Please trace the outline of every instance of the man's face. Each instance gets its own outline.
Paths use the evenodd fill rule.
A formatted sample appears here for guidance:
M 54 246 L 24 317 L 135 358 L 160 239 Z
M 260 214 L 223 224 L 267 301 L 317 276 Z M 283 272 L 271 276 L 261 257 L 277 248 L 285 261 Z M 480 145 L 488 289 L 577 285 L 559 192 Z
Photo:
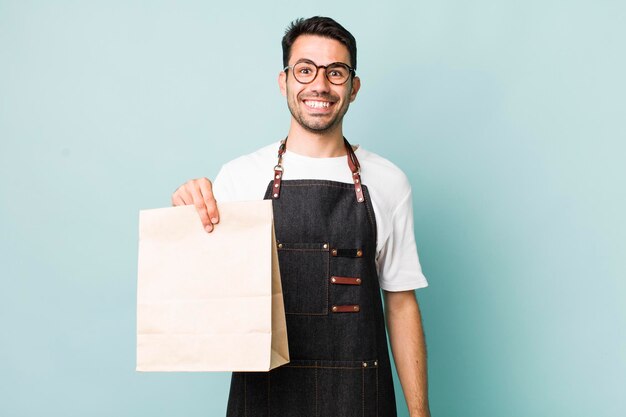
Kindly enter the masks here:
M 294 77 L 291 68 L 287 73 L 281 72 L 279 76 L 279 84 L 282 94 L 287 97 L 288 106 L 293 118 L 301 126 L 310 132 L 323 134 L 341 126 L 343 117 L 347 111 L 350 103 L 355 99 L 360 86 L 360 79 L 351 77 L 344 85 L 335 85 L 330 83 L 326 77 L 324 68 L 320 68 L 315 79 L 310 84 L 301 84 Z M 350 55 L 348 50 L 343 44 L 336 40 L 313 35 L 300 35 L 292 45 L 289 65 L 293 65 L 301 60 L 308 60 L 313 62 L 317 65 L 326 65 L 337 62 L 341 62 L 350 65 Z

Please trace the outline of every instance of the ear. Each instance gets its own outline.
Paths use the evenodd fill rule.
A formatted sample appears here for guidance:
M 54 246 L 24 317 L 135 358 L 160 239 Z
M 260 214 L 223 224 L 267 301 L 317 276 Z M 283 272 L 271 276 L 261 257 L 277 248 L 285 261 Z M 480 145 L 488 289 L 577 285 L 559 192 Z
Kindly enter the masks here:
M 286 91 L 286 79 L 287 75 L 285 71 L 281 71 L 278 76 L 278 84 L 282 95 L 286 97 L 287 92 Z
M 352 81 L 352 87 L 350 97 L 350 102 L 353 102 L 356 98 L 358 92 L 361 86 L 360 78 L 357 76 L 355 76 Z

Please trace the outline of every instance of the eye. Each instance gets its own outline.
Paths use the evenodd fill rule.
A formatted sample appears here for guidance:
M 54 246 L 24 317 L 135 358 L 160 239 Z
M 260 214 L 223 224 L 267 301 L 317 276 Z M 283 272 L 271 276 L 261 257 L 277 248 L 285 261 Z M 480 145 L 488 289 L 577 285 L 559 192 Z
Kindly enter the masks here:
M 294 73 L 302 79 L 308 80 L 309 79 L 314 76 L 316 72 L 316 68 L 309 63 L 307 62 L 298 62 L 294 67 Z
M 346 77 L 348 72 L 348 69 L 338 65 L 336 66 L 331 66 L 328 70 L 328 76 L 334 78 L 338 79 L 342 79 Z

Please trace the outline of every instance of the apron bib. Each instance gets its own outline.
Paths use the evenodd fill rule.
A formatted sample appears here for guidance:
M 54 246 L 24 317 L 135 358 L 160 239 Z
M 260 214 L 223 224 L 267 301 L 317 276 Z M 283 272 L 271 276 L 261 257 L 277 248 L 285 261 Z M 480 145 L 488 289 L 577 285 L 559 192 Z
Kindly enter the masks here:
M 344 140 L 348 154 L 348 165 L 352 172 L 354 184 L 323 180 L 282 180 L 281 160 L 286 148 L 286 140 L 281 143 L 274 177 L 267 187 L 265 199 L 273 199 L 274 220 L 287 324 L 290 362 L 269 372 L 233 372 L 226 417 L 396 417 L 396 406 L 381 297 L 375 262 L 376 246 L 376 223 L 367 187 L 361 184 L 358 161 L 351 146 Z

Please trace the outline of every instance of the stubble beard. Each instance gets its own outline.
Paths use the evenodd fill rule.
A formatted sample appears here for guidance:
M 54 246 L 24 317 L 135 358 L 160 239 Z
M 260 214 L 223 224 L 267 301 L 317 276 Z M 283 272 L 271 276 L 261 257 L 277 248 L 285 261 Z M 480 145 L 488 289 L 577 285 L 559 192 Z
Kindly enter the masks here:
M 342 120 L 348 109 L 349 103 L 329 120 L 327 121 L 322 120 L 323 115 L 318 117 L 314 116 L 309 116 L 307 121 L 306 115 L 302 114 L 299 106 L 300 102 L 297 97 L 292 100 L 288 98 L 288 107 L 292 116 L 302 128 L 311 133 L 320 134 L 326 133 L 331 131 L 341 124 Z M 319 98 L 327 98 L 323 96 L 319 96 Z

